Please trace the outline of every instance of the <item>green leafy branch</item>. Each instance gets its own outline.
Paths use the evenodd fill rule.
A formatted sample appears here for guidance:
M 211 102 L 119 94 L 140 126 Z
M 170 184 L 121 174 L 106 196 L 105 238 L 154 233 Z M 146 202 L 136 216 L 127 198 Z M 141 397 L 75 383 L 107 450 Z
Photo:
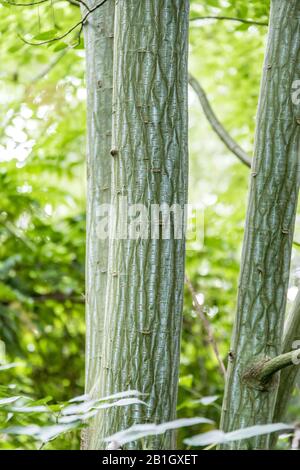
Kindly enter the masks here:
M 19 2 L 15 2 L 8 0 L 3 0 L 3 2 L 12 6 L 28 7 L 29 6 L 38 6 L 45 3 L 49 2 L 51 0 L 38 0 L 34 2 L 25 3 Z M 88 5 L 82 0 L 71 0 L 73 1 L 65 0 L 72 4 L 78 6 L 83 5 L 89 12 L 90 10 L 90 9 Z
M 108 0 L 104 0 L 100 3 L 91 8 L 89 8 L 83 0 L 78 0 L 78 3 L 83 5 L 87 10 L 87 11 L 83 18 L 64 33 L 59 36 L 52 37 L 39 42 L 33 42 L 26 39 L 20 35 L 17 36 L 26 44 L 33 46 L 39 46 L 59 41 L 65 38 L 78 28 L 79 28 L 77 38 L 78 36 L 78 44 L 80 41 L 80 39 L 83 28 L 89 16 L 94 12 L 105 4 Z M 30 4 L 16 3 L 11 2 L 7 0 L 6 1 L 8 4 L 16 6 L 22 6 L 37 5 L 43 3 L 50 0 L 39 0 Z M 38 36 L 40 37 L 44 34 L 50 34 L 48 33 L 43 33 Z
M 52 405 L 48 403 L 51 397 L 36 401 L 29 397 L 21 394 L 19 395 L 0 398 L 0 435 L 7 436 L 26 436 L 39 443 L 39 449 L 51 441 L 68 431 L 80 429 L 101 410 L 113 407 L 118 407 L 129 406 L 138 404 L 144 406 L 148 404 L 138 398 L 143 394 L 135 390 L 129 390 L 124 392 L 118 393 L 99 399 L 92 399 L 86 395 L 82 395 L 74 398 L 66 402 Z M 8 427 L 7 423 L 11 421 L 13 422 Z

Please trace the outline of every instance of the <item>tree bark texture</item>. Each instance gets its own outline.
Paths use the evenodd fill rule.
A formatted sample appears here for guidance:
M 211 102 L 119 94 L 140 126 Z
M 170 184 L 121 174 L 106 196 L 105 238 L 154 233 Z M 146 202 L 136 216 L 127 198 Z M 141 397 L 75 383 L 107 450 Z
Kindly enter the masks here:
M 285 417 L 289 401 L 299 376 L 299 365 L 296 364 L 281 371 L 280 378 L 280 383 L 276 400 L 276 404 L 273 418 L 274 422 L 279 422 L 285 420 Z M 300 290 L 298 293 L 288 317 L 285 328 L 283 347 L 283 353 L 286 353 L 300 347 Z M 276 441 L 275 436 L 272 437 L 273 443 Z M 298 344 L 295 344 L 296 340 Z
M 110 154 L 112 133 L 112 102 L 114 27 L 114 14 L 115 4 L 114 0 L 108 0 L 104 5 L 90 14 L 84 28 L 85 36 L 86 62 L 87 103 L 88 137 L 87 162 L 87 221 L 86 238 L 87 242 L 86 253 L 86 368 L 85 389 L 87 394 L 93 399 L 99 397 L 99 380 L 101 351 L 103 340 L 104 309 L 106 294 L 108 253 L 108 240 L 100 239 L 98 235 L 98 226 L 99 218 L 98 209 L 101 205 L 110 203 L 111 187 L 111 158 Z M 88 430 L 84 430 L 82 444 L 84 448 L 89 447 L 89 442 L 95 430 L 93 422 Z M 87 5 L 91 8 L 97 4 L 97 0 L 88 0 Z
M 119 203 L 121 197 L 126 197 L 129 207 L 133 204 L 142 204 L 149 212 L 151 205 L 166 203 L 171 206 L 177 203 L 183 209 L 187 199 L 188 163 L 187 134 L 187 96 L 188 76 L 187 69 L 189 0 L 118 0 L 116 4 L 115 23 L 113 104 L 113 131 L 111 155 L 112 169 L 111 201 L 117 209 L 116 220 L 120 220 L 124 215 Z M 99 397 L 131 389 L 139 390 L 147 404 L 101 410 L 95 421 L 89 447 L 95 449 L 105 448 L 104 438 L 116 432 L 137 423 L 161 423 L 175 418 L 176 409 L 184 279 L 185 239 L 175 239 L 173 232 L 169 239 L 153 239 L 149 236 L 136 239 L 120 239 L 116 237 L 117 224 L 110 220 L 107 288 L 104 309 L 104 332 L 99 367 L 93 369 L 93 383 L 99 385 Z M 127 445 L 128 448 L 165 449 L 175 447 L 174 434 L 170 432 Z M 90 342 L 98 344 L 99 339 L 92 330 Z M 92 276 L 89 281 L 93 289 Z
M 278 385 L 278 372 L 264 391 L 252 386 L 247 373 L 253 364 L 277 356 L 282 350 L 283 325 L 289 276 L 291 252 L 299 187 L 299 137 L 300 111 L 299 106 L 292 103 L 292 85 L 300 76 L 300 2 L 296 0 L 287 1 L 272 0 L 270 22 L 258 112 L 254 160 L 252 166 L 250 191 L 243 247 L 236 316 L 229 362 L 226 390 L 223 405 L 221 426 L 224 432 L 256 424 L 272 423 Z M 226 445 L 226 448 L 236 449 L 255 448 L 269 448 L 269 436 L 262 436 L 246 441 L 239 441 Z

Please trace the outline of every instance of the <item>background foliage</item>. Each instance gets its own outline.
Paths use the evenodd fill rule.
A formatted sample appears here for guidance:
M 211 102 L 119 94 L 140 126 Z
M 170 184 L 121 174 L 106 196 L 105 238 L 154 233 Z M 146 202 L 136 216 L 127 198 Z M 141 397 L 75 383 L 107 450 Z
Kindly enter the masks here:
M 15 412 L 11 403 L 0 403 L 1 426 L 58 423 L 55 413 L 63 408 L 72 397 L 84 393 L 84 264 L 85 240 L 85 118 L 84 45 L 76 30 L 65 38 L 42 46 L 30 46 L 23 39 L 35 42 L 47 40 L 61 35 L 81 19 L 77 2 L 50 0 L 38 6 L 14 6 L 3 0 L 0 4 L 0 50 L 1 58 L 0 113 L 2 125 L 0 132 L 0 336 L 1 342 L 0 397 L 23 396 L 32 398 L 30 406 L 48 406 L 43 412 Z M 195 95 L 190 91 L 190 201 L 205 208 L 205 238 L 203 246 L 187 246 L 187 271 L 195 287 L 200 302 L 213 327 L 223 359 L 227 360 L 235 304 L 248 181 L 248 169 L 226 150 L 208 125 Z M 255 118 L 264 48 L 267 28 L 238 22 L 202 20 L 191 21 L 190 38 L 190 71 L 201 81 L 218 116 L 232 135 L 250 154 L 253 146 Z M 218 423 L 224 384 L 205 332 L 189 295 L 186 291 L 185 299 L 178 411 L 179 417 L 205 416 Z M 191 5 L 191 18 L 216 15 L 268 22 L 269 2 L 238 0 L 192 0 Z M 0 438 L 0 448 L 38 448 L 36 440 L 31 433 L 25 436 L 3 434 Z M 74 449 L 79 447 L 79 432 L 73 430 L 49 443 L 45 448 Z M 294 298 L 298 282 L 298 255 L 294 253 L 289 299 Z M 290 410 L 291 421 L 299 415 L 299 396 L 296 391 Z M 179 448 L 192 431 L 184 429 L 178 433 Z M 211 429 L 208 424 L 194 426 L 194 431 Z M 21 406 L 28 406 L 28 398 L 21 398 Z M 5 366 L 15 362 L 15 367 Z

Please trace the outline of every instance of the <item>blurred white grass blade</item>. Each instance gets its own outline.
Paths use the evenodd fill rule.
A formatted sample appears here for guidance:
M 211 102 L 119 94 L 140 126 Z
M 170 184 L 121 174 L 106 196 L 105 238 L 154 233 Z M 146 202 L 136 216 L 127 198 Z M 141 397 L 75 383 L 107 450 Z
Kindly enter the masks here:
M 22 367 L 24 365 L 21 363 L 8 363 L 10 364 L 5 364 L 0 366 L 0 371 L 3 371 L 18 367 Z
M 51 411 L 48 407 L 44 406 L 21 406 L 19 407 L 11 407 L 10 410 L 11 412 L 16 413 L 51 413 Z
M 211 424 L 214 422 L 206 418 L 198 417 L 193 418 L 180 419 L 164 423 L 158 425 L 154 424 L 143 424 L 135 425 L 125 430 L 116 433 L 111 436 L 106 438 L 104 442 L 114 442 L 121 446 L 127 443 L 149 436 L 162 434 L 169 430 L 177 429 L 198 424 Z
M 104 400 L 92 400 L 78 404 L 70 405 L 63 409 L 61 413 L 63 415 L 72 415 L 82 413 L 86 413 L 94 409 L 104 409 L 113 407 L 118 406 L 126 406 L 136 404 L 148 405 L 142 401 L 137 398 L 126 398 L 116 401 L 117 402 L 98 404 Z
M 206 446 L 212 444 L 219 444 L 223 442 L 224 442 L 225 437 L 225 433 L 219 430 L 213 430 L 211 431 L 196 435 L 190 438 L 184 440 L 184 443 L 190 446 Z
M 74 403 L 88 401 L 89 399 L 89 395 L 85 394 L 83 395 L 77 396 L 69 400 L 69 403 Z
M 147 395 L 143 393 L 136 390 L 126 390 L 128 391 L 120 392 L 116 393 L 96 400 L 99 402 L 108 401 L 120 398 L 125 398 L 134 396 L 136 397 L 140 396 L 144 396 Z M 73 399 L 69 400 L 69 403 L 79 402 L 90 401 L 90 396 L 89 394 L 85 394 L 73 398 Z
M 194 436 L 184 440 L 185 444 L 192 446 L 204 446 L 214 444 L 221 444 L 234 441 L 251 438 L 257 436 L 271 433 L 284 430 L 290 430 L 294 426 L 283 423 L 273 423 L 275 424 L 257 425 L 253 426 L 244 428 L 227 433 L 217 430 L 212 431 Z
M 78 425 L 70 424 L 59 424 L 57 425 L 41 427 L 36 425 L 28 426 L 13 426 L 5 429 L 1 429 L 1 434 L 18 435 L 24 435 L 31 436 L 37 440 L 45 443 L 74 428 Z
M 98 409 L 102 409 L 109 408 L 117 406 L 119 407 L 122 406 L 126 406 L 136 404 L 141 404 L 145 406 L 149 406 L 144 401 L 140 400 L 137 398 L 124 398 L 126 399 L 122 399 L 115 402 L 104 404 L 98 405 L 94 408 Z
M 63 417 L 58 418 L 58 424 L 65 424 L 74 423 L 79 421 L 83 422 L 88 420 L 94 417 L 98 412 L 98 410 L 94 410 L 78 415 L 78 414 L 62 416 Z
M 214 395 L 216 396 L 212 396 L 202 397 L 203 398 L 199 399 L 199 403 L 205 406 L 207 406 L 215 402 L 219 397 L 218 395 Z M 198 401 L 197 399 L 196 402 Z
M 0 406 L 3 405 L 5 405 L 10 404 L 15 402 L 21 398 L 21 396 L 12 396 L 14 397 L 2 398 L 0 400 Z

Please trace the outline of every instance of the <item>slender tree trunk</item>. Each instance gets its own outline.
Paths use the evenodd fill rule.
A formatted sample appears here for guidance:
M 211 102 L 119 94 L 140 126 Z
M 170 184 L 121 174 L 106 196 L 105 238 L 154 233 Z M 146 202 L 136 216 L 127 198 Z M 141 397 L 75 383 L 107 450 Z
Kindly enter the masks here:
M 112 130 L 112 92 L 113 72 L 114 0 L 108 0 L 102 7 L 94 11 L 88 18 L 85 29 L 86 69 L 87 95 L 88 128 L 87 189 L 87 236 L 86 265 L 86 393 L 96 399 L 99 395 L 99 385 L 100 361 L 103 338 L 104 308 L 106 295 L 108 250 L 108 241 L 98 236 L 99 209 L 100 205 L 110 203 L 111 187 L 111 158 L 110 154 Z M 89 447 L 89 443 L 93 429 L 84 430 L 82 442 L 83 447 Z M 97 4 L 97 0 L 90 0 L 85 3 L 91 8 Z
M 120 200 L 126 197 L 129 207 L 133 204 L 142 204 L 137 212 L 143 212 L 144 206 L 149 216 L 151 205 L 166 203 L 171 206 L 177 203 L 183 209 L 187 199 L 187 86 L 188 82 L 187 65 L 189 0 L 117 0 L 116 6 L 114 61 L 113 142 L 110 157 L 113 161 L 111 201 L 117 209 L 116 224 L 111 222 L 110 232 L 107 291 L 105 310 L 103 346 L 99 374 L 97 369 L 93 369 L 94 379 L 100 386 L 100 396 L 135 388 L 146 394 L 144 398 L 148 406 L 138 405 L 104 410 L 97 416 L 89 444 L 89 448 L 98 449 L 105 447 L 103 438 L 136 423 L 163 422 L 173 419 L 176 414 L 177 389 L 184 278 L 185 239 L 176 239 L 172 231 L 169 239 L 151 239 L 148 233 L 144 239 L 142 234 L 136 239 L 121 239 L 116 236 L 118 222 L 124 215 L 124 206 L 120 209 Z M 173 432 L 162 436 L 148 438 L 142 443 L 130 444 L 129 448 L 166 449 L 175 445 Z M 97 343 L 98 338 L 93 332 L 93 341 Z
M 297 379 L 299 376 L 299 365 L 297 366 L 291 366 L 281 371 L 280 378 L 280 382 L 277 395 L 273 421 L 278 422 L 284 421 L 289 401 L 296 384 Z M 292 308 L 289 314 L 285 327 L 283 347 L 283 353 L 286 353 L 292 350 L 300 347 L 300 292 L 299 290 Z M 272 447 L 275 445 L 277 437 L 275 433 L 272 437 Z M 296 340 L 298 344 L 295 344 Z M 299 359 L 299 354 L 297 358 Z
M 228 431 L 256 424 L 272 422 L 278 386 L 278 372 L 266 383 L 259 382 L 260 371 L 267 360 L 280 354 L 282 347 L 283 324 L 288 284 L 291 252 L 299 185 L 299 128 L 300 120 L 299 107 L 292 104 L 292 82 L 300 77 L 300 2 L 296 0 L 285 1 L 272 0 L 270 24 L 258 114 L 254 161 L 252 166 L 251 181 L 239 284 L 237 311 L 229 361 L 228 376 L 222 414 L 222 429 Z M 256 448 L 269 448 L 269 437 L 263 436 L 248 441 L 236 442 L 226 446 L 233 449 Z

